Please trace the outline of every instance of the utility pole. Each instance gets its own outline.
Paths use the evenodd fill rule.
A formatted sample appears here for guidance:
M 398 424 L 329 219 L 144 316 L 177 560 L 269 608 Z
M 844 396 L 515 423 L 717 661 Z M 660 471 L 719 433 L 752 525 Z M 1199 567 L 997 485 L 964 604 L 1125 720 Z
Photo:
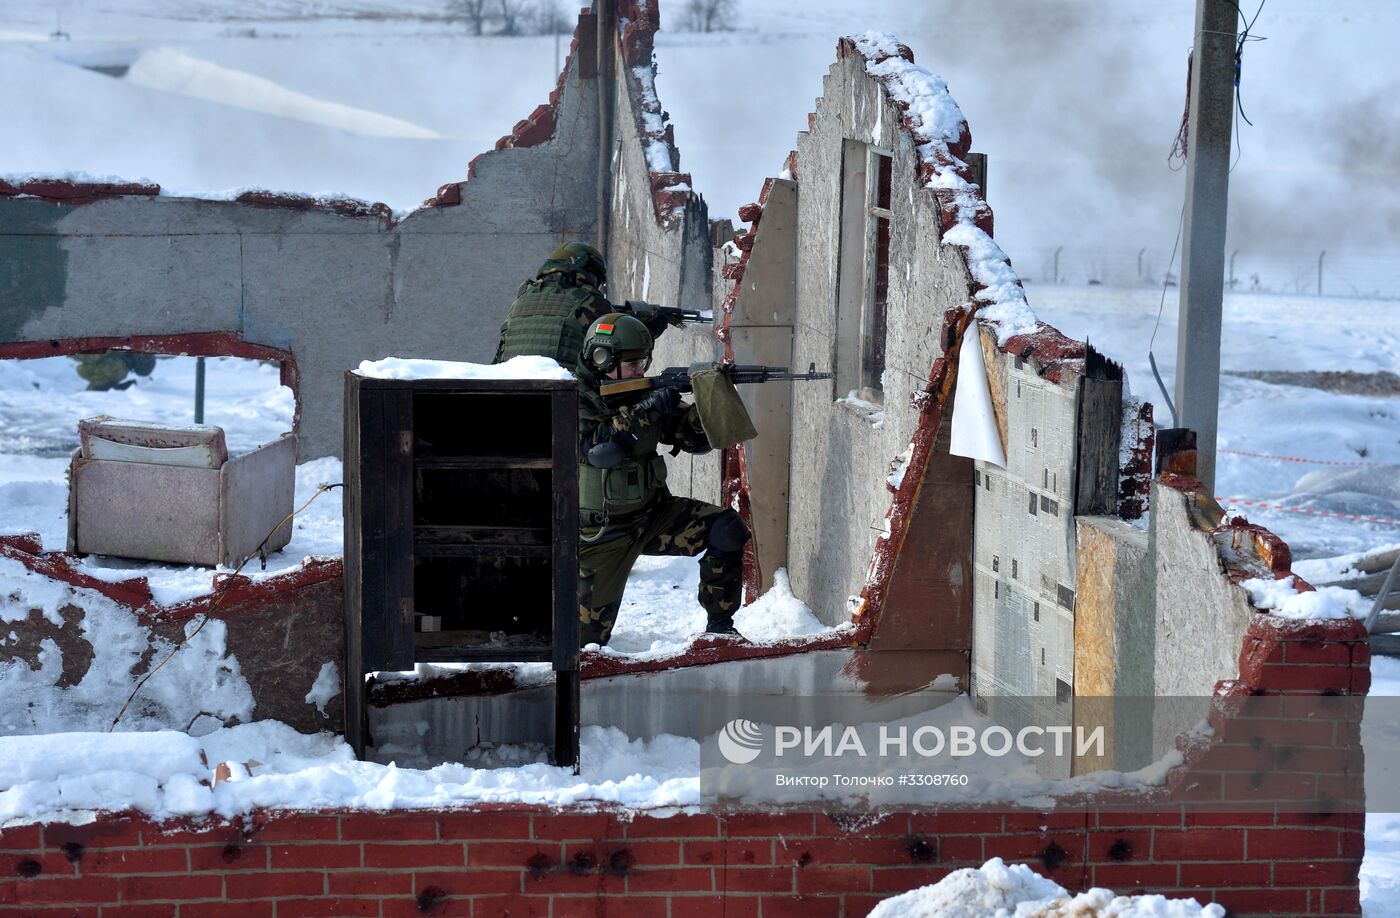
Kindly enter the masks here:
M 1180 290 L 1177 367 L 1175 389 L 1179 425 L 1196 431 L 1197 477 L 1214 493 L 1220 368 L 1220 349 L 1229 168 L 1235 76 L 1238 8 L 1233 0 L 1197 0 L 1193 63 L 1191 73 L 1183 257 Z

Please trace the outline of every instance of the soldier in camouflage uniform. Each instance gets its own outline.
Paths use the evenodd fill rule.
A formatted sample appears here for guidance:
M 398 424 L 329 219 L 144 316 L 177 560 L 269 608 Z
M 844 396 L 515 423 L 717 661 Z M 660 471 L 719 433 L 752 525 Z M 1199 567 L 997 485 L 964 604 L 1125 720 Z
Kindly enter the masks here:
M 544 356 L 552 358 L 566 368 L 573 369 L 580 353 L 585 332 L 596 319 L 607 313 L 629 311 L 609 303 L 606 294 L 606 262 L 601 253 L 591 245 L 572 241 L 557 248 L 542 265 L 535 279 L 523 282 L 501 328 L 501 336 L 493 363 L 500 363 L 517 356 Z M 654 339 L 663 332 L 669 322 L 653 313 L 644 315 L 639 312 L 636 316 L 643 321 Z
M 702 555 L 698 600 L 707 613 L 706 632 L 736 634 L 732 618 L 741 601 L 742 550 L 750 535 L 738 512 L 694 499 L 673 496 L 665 486 L 666 467 L 656 448 L 663 443 L 696 454 L 710 449 L 694 405 L 683 402 L 675 388 L 652 389 L 624 404 L 602 398 L 598 386 L 603 379 L 641 377 L 650 363 L 652 339 L 644 324 L 634 317 L 617 313 L 604 316 L 589 327 L 575 373 L 580 377 L 580 510 L 579 591 L 581 643 L 607 644 L 617 616 L 628 575 L 639 555 Z

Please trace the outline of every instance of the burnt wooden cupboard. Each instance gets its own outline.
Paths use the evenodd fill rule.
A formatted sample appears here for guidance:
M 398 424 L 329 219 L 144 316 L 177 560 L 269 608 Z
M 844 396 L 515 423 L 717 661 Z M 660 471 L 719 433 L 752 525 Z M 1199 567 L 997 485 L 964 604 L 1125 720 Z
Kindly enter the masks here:
M 345 737 L 361 757 L 368 742 L 365 673 L 412 670 L 417 662 L 551 662 L 556 675 L 554 762 L 576 766 L 578 751 L 577 485 L 578 451 L 577 383 L 571 380 L 381 379 L 346 373 L 344 441 L 344 598 L 346 641 Z

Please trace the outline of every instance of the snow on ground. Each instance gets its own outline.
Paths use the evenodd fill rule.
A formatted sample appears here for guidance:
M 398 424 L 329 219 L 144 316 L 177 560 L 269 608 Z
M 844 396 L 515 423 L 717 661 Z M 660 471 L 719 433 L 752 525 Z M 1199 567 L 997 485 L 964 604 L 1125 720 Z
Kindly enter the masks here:
M 1400 398 L 1352 395 L 1229 375 L 1233 372 L 1268 370 L 1348 370 L 1364 374 L 1400 371 L 1400 312 L 1392 304 L 1363 300 L 1236 293 L 1226 295 L 1223 313 L 1220 406 L 1216 494 L 1220 496 L 1335 513 L 1400 520 Z M 1171 427 L 1171 414 L 1151 374 L 1147 356 L 1149 340 L 1173 401 L 1177 334 L 1176 288 L 1169 288 L 1154 339 L 1162 288 L 1122 288 L 1028 284 L 1027 296 L 1037 315 L 1071 337 L 1086 340 L 1126 368 L 1132 394 L 1153 403 L 1156 424 Z M 1295 558 L 1322 558 L 1367 551 L 1400 541 L 1400 525 L 1385 525 L 1235 504 L 1242 515 L 1273 530 L 1290 544 Z M 1312 463 L 1262 458 L 1258 455 L 1322 461 Z M 1370 463 L 1351 466 L 1324 463 Z
M 1097 888 L 1075 895 L 1022 864 L 1008 865 L 1000 858 L 993 858 L 978 869 L 967 868 L 955 871 L 935 884 L 908 892 L 882 902 L 870 913 L 870 918 L 1041 918 L 1051 915 L 1076 916 L 1083 918 L 1225 918 L 1226 909 L 1214 904 L 1203 906 L 1194 899 L 1167 899 L 1159 895 L 1117 896 L 1109 890 Z
M 1361 894 L 1364 911 L 1368 918 L 1400 918 L 1400 813 L 1368 813 L 1366 819 L 1366 849 L 1360 873 Z M 1372 682 L 1370 696 L 1400 697 L 1400 660 L 1385 656 L 1375 656 L 1372 660 Z M 1397 777 L 1395 770 L 1400 764 L 1393 761 L 1376 761 L 1378 757 L 1367 755 L 1365 780 L 1368 786 L 1376 786 L 1377 782 L 1394 783 Z M 1400 742 L 1400 737 L 1390 725 L 1394 719 L 1373 719 L 1363 719 L 1363 746 L 1377 743 L 1376 731 L 1389 730 L 1387 746 L 1394 749 Z

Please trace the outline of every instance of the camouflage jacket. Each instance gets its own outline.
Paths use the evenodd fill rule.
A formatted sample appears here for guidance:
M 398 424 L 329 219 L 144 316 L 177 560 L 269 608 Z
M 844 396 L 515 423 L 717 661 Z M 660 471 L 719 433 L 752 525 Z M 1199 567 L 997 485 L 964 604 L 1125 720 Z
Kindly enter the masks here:
M 659 416 L 651 412 L 637 398 L 629 404 L 609 404 L 589 379 L 580 382 L 580 478 L 579 482 L 581 525 L 592 525 L 589 515 L 606 513 L 612 519 L 643 509 L 657 493 L 666 491 L 666 467 L 656 448 L 663 444 L 673 446 L 673 452 L 705 453 L 710 449 L 695 406 L 691 404 L 672 414 Z M 594 446 L 610 440 L 622 447 L 625 458 L 615 469 L 598 469 L 588 464 L 587 455 Z

